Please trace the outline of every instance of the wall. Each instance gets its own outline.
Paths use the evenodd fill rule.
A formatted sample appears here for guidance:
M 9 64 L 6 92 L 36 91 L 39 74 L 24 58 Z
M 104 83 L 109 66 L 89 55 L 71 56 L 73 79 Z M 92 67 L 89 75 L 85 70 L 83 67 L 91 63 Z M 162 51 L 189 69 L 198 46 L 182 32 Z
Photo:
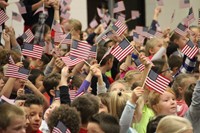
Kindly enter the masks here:
M 71 8 L 70 12 L 71 14 L 70 18 L 72 18 L 80 20 L 82 23 L 82 30 L 85 30 L 87 27 L 87 0 L 72 0 L 71 4 Z M 9 19 L 6 23 L 6 25 L 11 26 L 11 23 L 14 28 L 16 32 L 16 37 L 17 37 L 23 33 L 23 23 L 25 22 L 19 22 Z M 17 6 L 13 3 L 20 0 L 10 0 L 7 2 L 11 4 L 6 8 L 6 12 L 10 19 L 11 17 L 12 19 L 12 11 L 19 12 Z
M 164 2 L 164 6 L 162 7 L 162 11 L 158 19 L 159 23 L 160 24 L 162 29 L 165 29 L 167 27 L 175 28 L 178 24 L 180 22 L 181 22 L 184 17 L 186 17 L 189 11 L 189 8 L 180 9 L 179 6 L 179 1 L 181 0 L 163 0 Z M 146 25 L 149 26 L 152 20 L 153 16 L 154 8 L 155 8 L 157 3 L 156 0 L 145 0 L 146 10 Z M 190 0 L 190 2 L 193 8 L 196 20 L 194 23 L 191 24 L 196 25 L 198 21 L 198 9 L 200 9 L 200 0 Z M 175 13 L 174 22 L 171 24 L 170 25 L 171 17 L 172 14 L 174 10 L 175 8 Z

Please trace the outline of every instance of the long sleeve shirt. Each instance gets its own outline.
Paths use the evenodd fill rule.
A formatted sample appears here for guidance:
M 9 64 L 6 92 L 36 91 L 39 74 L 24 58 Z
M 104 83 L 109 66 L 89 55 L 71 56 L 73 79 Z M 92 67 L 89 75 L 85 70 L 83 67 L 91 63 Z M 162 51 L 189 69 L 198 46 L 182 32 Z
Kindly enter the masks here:
M 190 106 L 188 111 L 186 112 L 185 117 L 186 118 L 192 123 L 193 128 L 193 132 L 195 133 L 199 133 L 200 129 L 200 80 L 198 81 L 197 82 L 197 83 L 194 89 L 193 95 L 192 98 L 192 102 Z

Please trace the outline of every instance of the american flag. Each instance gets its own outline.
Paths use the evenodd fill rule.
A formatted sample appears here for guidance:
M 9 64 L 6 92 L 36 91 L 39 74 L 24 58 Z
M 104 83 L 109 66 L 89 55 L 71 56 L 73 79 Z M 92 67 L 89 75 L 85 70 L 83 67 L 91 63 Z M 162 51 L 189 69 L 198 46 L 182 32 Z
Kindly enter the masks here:
M 93 45 L 90 50 L 89 55 L 89 57 L 96 58 L 97 54 L 97 45 Z
M 137 26 L 136 25 L 136 29 L 135 29 L 137 33 L 145 37 L 150 38 L 151 35 L 148 33 L 148 28 L 147 27 Z
M 130 46 L 130 43 L 125 39 L 123 39 L 118 45 L 116 48 L 111 51 L 111 54 L 116 57 L 119 61 L 121 61 L 129 54 L 133 51 L 133 48 L 131 44 Z
M 96 19 L 94 19 L 89 23 L 91 24 L 89 24 L 91 28 L 96 28 L 94 27 L 98 26 L 98 23 Z
M 42 54 L 43 50 L 43 47 L 39 45 L 33 45 L 28 43 L 24 43 L 22 51 L 22 55 L 24 55 L 30 57 L 41 59 Z
M 1 25 L 9 19 L 9 18 L 4 11 L 0 9 L 0 25 Z
M 66 36 L 61 32 L 55 32 L 54 38 L 54 42 L 60 43 L 64 38 Z
M 171 16 L 171 22 L 169 23 L 173 23 L 175 14 L 175 8 Z
M 112 28 L 116 33 L 118 36 L 122 35 L 127 29 L 127 27 L 124 23 L 119 20 L 117 20 L 112 27 Z
M 164 37 L 163 36 L 163 34 L 161 32 L 155 31 L 151 29 L 147 32 L 150 34 L 150 38 L 153 38 L 154 36 L 160 38 Z
M 25 6 L 23 2 L 24 1 L 20 1 L 17 3 L 16 4 L 19 10 L 20 14 L 24 14 L 27 13 Z
M 143 44 L 144 42 L 145 37 L 144 39 L 144 37 L 135 32 L 133 32 L 133 40 L 136 42 Z
M 62 10 L 60 17 L 64 19 L 68 20 L 70 16 L 70 14 L 71 13 L 67 12 L 67 10 L 63 11 Z
M 66 57 L 61 57 L 61 58 L 66 65 L 67 66 L 69 66 L 70 67 L 75 65 L 83 61 L 84 60 L 73 56 L 64 56 Z
M 198 52 L 199 51 L 198 46 L 197 48 L 195 44 L 194 46 L 194 43 L 190 40 L 189 40 L 184 47 L 181 52 L 185 54 L 187 56 L 192 59 Z
M 152 89 L 156 91 L 161 94 L 162 94 L 164 93 L 167 86 L 169 85 L 170 81 L 164 77 L 160 75 L 159 75 L 152 70 L 150 70 L 150 71 L 146 79 L 146 80 L 145 84 Z
M 121 12 L 125 10 L 125 6 L 123 1 L 118 1 L 120 2 L 115 3 L 113 11 L 113 13 Z
M 77 90 L 75 90 L 69 89 L 69 92 L 71 103 L 76 97 Z
M 91 45 L 89 45 L 86 41 L 82 41 L 74 40 L 72 42 L 70 53 L 71 56 L 73 56 L 84 59 L 88 59 L 90 48 L 91 50 Z
M 72 39 L 71 41 L 72 36 L 70 32 L 66 34 L 65 33 L 64 38 L 65 38 L 62 43 L 67 44 L 71 44 Z
M 60 120 L 55 128 L 54 126 L 52 133 L 71 133 L 71 132 Z
M 139 18 L 140 14 L 139 11 L 135 10 L 132 10 L 131 13 L 131 17 L 133 20 L 137 18 Z
M 183 36 L 186 36 L 187 34 L 187 27 L 185 26 L 181 23 L 179 23 L 179 24 L 175 30 L 174 31 L 179 34 Z
M 105 20 L 107 24 L 110 22 L 110 18 L 111 18 L 109 13 L 106 13 L 103 18 L 103 20 Z
M 158 6 L 164 6 L 164 4 L 163 0 L 157 0 Z
M 12 19 L 17 21 L 20 22 L 21 22 L 22 18 L 22 16 L 21 15 L 17 13 L 12 11 Z
M 190 0 L 180 0 L 180 8 L 189 8 L 190 6 Z
M 185 26 L 188 26 L 195 21 L 194 13 L 193 10 L 192 6 L 189 10 L 188 16 L 185 18 L 184 18 L 183 22 Z
M 112 31 L 108 31 L 102 36 L 102 40 L 103 38 L 105 40 L 113 35 L 113 32 Z
M 24 42 L 30 43 L 34 38 L 34 36 L 31 30 L 29 28 L 28 31 L 27 29 L 25 33 L 23 33 L 22 37 L 24 40 Z
M 134 60 L 135 65 L 137 66 L 138 70 L 142 72 L 144 70 L 145 66 L 141 63 L 139 59 L 135 59 L 137 60 Z
M 52 24 L 52 29 L 56 32 L 63 32 L 60 24 L 55 20 L 54 20 Z
M 121 13 L 117 13 L 116 15 L 116 19 L 122 21 L 120 22 L 125 22 L 126 16 L 125 14 Z
M 20 67 L 14 64 L 8 64 L 8 67 L 5 74 L 6 77 L 10 77 L 22 79 L 27 79 L 29 75 L 30 70 L 29 72 L 29 70 L 22 67 Z

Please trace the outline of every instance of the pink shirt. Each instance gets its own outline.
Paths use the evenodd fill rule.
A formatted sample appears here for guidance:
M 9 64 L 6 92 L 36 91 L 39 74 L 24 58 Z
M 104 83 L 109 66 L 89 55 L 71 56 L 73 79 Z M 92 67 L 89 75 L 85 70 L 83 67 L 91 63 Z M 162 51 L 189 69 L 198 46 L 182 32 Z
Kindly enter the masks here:
M 177 99 L 177 115 L 181 117 L 183 117 L 187 111 L 188 109 L 188 107 L 184 100 L 183 100 L 178 101 Z

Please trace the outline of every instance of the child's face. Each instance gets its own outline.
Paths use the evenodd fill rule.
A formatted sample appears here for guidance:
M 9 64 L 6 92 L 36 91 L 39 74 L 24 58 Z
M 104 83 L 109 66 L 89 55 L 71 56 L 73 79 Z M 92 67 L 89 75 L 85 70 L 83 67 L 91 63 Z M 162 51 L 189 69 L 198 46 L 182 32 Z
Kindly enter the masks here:
M 162 40 L 158 40 L 157 42 L 150 50 L 151 55 L 152 55 L 156 54 L 157 50 L 158 52 L 159 50 L 162 46 L 163 43 Z
M 6 128 L 7 129 L 2 132 L 4 133 L 26 133 L 26 120 L 25 116 L 13 116 L 11 120 L 10 125 Z
M 27 111 L 29 112 L 26 114 L 29 114 L 29 122 L 30 122 L 27 128 L 27 131 L 37 131 L 41 125 L 43 113 L 43 107 L 40 105 L 36 105 L 34 104 L 30 106 Z
M 104 133 L 104 132 L 100 127 L 98 124 L 91 122 L 89 122 L 87 127 L 88 133 Z
M 44 75 L 43 77 L 43 75 L 39 75 L 36 79 L 35 84 L 36 88 L 40 88 L 43 84 Z
M 186 37 L 181 36 L 179 39 L 175 40 L 175 42 L 179 47 L 180 49 L 184 49 L 183 48 L 187 42 L 187 41 Z
M 99 102 L 100 102 L 99 105 L 99 113 L 104 112 L 105 113 L 109 113 L 108 110 L 107 106 L 102 103 L 100 99 Z
M 166 91 L 165 90 L 164 94 L 160 95 L 160 99 L 158 104 L 154 105 L 153 107 L 157 114 L 158 115 L 175 115 L 177 112 L 177 105 L 175 96 L 171 93 Z
M 126 88 L 123 84 L 119 83 L 113 83 L 115 84 L 111 86 L 113 87 L 110 88 L 110 91 L 118 91 L 122 92 L 126 91 Z
M 44 40 L 47 42 L 51 42 L 51 30 L 47 30 L 49 31 L 44 35 Z

